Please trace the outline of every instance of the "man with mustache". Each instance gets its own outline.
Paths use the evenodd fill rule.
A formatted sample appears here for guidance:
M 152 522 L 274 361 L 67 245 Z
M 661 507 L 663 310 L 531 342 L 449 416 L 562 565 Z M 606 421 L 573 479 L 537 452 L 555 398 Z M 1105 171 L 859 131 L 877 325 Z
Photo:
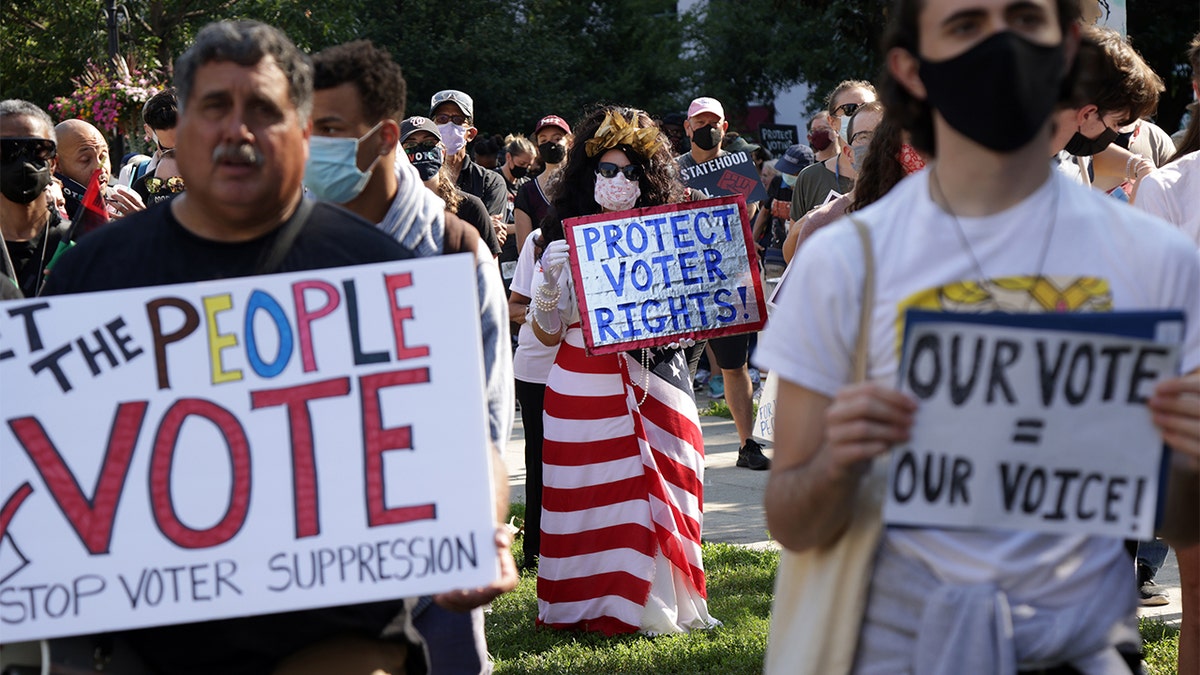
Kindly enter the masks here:
M 176 64 L 175 76 L 180 105 L 177 132 L 178 165 L 188 189 L 179 196 L 96 231 L 63 256 L 47 285 L 47 294 L 107 290 L 383 262 L 415 257 L 413 252 L 366 221 L 337 206 L 304 198 L 301 183 L 309 150 L 313 96 L 312 62 L 278 29 L 253 21 L 223 21 L 207 25 Z M 420 660 L 420 650 L 404 638 L 379 639 L 387 627 L 404 615 L 402 599 L 366 604 L 150 628 L 123 633 L 123 640 L 152 671 L 179 674 L 224 673 L 403 672 L 410 658 Z M 517 576 L 506 538 L 497 534 L 506 575 L 491 586 L 450 592 L 434 598 L 441 605 L 460 611 L 483 605 L 516 585 Z M 496 496 L 507 505 L 506 489 Z

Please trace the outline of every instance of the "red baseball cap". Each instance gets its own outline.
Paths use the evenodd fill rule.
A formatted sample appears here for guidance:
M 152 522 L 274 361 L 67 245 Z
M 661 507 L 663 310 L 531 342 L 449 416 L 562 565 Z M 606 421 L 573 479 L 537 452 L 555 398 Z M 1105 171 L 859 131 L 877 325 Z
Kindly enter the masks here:
M 533 133 L 535 137 L 540 130 L 548 126 L 554 126 L 559 128 L 568 134 L 572 133 L 569 124 L 562 118 L 556 115 L 547 115 L 538 122 Z

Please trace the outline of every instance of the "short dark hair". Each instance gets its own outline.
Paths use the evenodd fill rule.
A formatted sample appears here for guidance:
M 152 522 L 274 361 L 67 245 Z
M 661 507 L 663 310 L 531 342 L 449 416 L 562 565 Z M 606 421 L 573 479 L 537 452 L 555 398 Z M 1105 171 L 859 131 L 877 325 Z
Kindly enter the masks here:
M 49 138 L 57 142 L 56 128 L 53 121 L 45 110 L 30 102 L 20 99 L 7 99 L 0 102 L 0 117 L 15 116 L 23 116 L 33 118 L 44 125 Z
M 406 83 L 400 67 L 386 50 L 378 48 L 370 40 L 357 40 L 324 49 L 313 55 L 314 89 L 327 89 L 349 82 L 353 83 L 360 94 L 364 112 L 373 122 L 388 118 L 398 122 L 404 118 Z
M 248 20 L 223 20 L 206 25 L 197 35 L 191 47 L 176 61 L 174 78 L 179 100 L 186 109 L 196 73 L 200 66 L 215 61 L 227 61 L 243 66 L 254 66 L 267 57 L 271 57 L 287 79 L 289 88 L 289 98 L 296 109 L 302 122 L 307 122 L 312 108 L 312 66 L 308 57 L 279 29 L 260 22 Z
M 1074 68 L 1070 91 L 1065 103 L 1076 108 L 1095 103 L 1101 116 L 1116 112 L 1125 113 L 1119 124 L 1124 125 L 1153 114 L 1157 107 L 1160 95 L 1165 89 L 1163 81 L 1122 36 L 1114 30 L 1095 26 L 1082 27 L 1079 54 Z
M 916 99 L 892 76 L 886 65 L 888 52 L 893 48 L 901 48 L 915 55 L 919 55 L 919 15 L 925 4 L 925 0 L 895 0 L 888 14 L 888 22 L 884 32 L 881 44 L 885 65 L 879 79 L 880 98 L 888 112 L 909 132 L 911 145 L 919 150 L 931 155 L 935 155 L 932 108 L 926 101 Z M 1071 25 L 1080 19 L 1080 9 L 1078 0 L 1055 0 L 1060 28 L 1063 36 L 1067 35 Z
M 151 97 L 143 106 L 142 115 L 143 122 L 155 130 L 166 130 L 173 129 L 177 125 L 178 107 L 176 92 L 173 87 L 168 87 Z

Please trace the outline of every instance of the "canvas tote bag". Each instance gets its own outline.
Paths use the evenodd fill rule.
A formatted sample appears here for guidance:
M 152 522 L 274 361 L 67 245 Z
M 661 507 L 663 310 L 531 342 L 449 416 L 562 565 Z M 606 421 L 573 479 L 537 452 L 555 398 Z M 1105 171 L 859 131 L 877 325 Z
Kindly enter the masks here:
M 875 554 L 882 530 L 881 512 L 887 471 L 887 459 L 876 458 L 858 490 L 852 516 L 846 532 L 829 547 L 801 552 L 782 550 L 777 574 L 764 672 L 768 675 L 837 675 L 847 673 L 853 665 L 860 625 L 863 616 Z M 863 222 L 851 217 L 863 246 L 865 269 L 858 331 L 853 362 L 853 381 L 860 382 L 867 378 L 869 338 L 875 287 L 875 266 L 870 234 Z

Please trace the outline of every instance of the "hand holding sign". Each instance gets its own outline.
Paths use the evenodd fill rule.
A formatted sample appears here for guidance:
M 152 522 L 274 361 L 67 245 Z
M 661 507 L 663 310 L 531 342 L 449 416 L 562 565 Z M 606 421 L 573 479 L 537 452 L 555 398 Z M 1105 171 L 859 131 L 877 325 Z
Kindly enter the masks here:
M 556 240 L 548 245 L 541 258 L 543 274 L 547 285 L 557 285 L 561 273 L 569 259 L 569 246 L 565 240 Z
M 1164 442 L 1179 453 L 1175 456 L 1193 471 L 1200 470 L 1200 372 L 1193 372 L 1188 375 L 1169 379 L 1159 383 L 1148 403 L 1152 414 L 1152 421 L 1162 435 Z
M 906 394 L 878 384 L 867 382 L 847 386 L 840 389 L 826 412 L 825 452 L 837 475 L 847 472 L 864 472 L 873 457 L 889 451 L 893 444 L 908 440 L 917 407 L 916 402 Z

